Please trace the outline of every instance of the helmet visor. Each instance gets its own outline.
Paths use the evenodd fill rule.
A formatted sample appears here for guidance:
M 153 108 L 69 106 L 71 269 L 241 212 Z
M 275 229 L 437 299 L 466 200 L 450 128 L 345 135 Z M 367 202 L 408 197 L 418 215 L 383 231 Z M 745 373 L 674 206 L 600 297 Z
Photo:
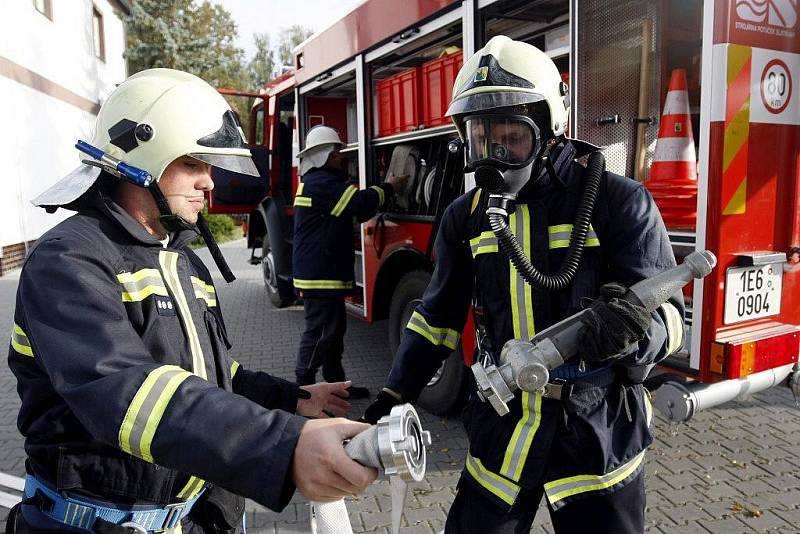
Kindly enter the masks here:
M 191 153 L 190 156 L 206 163 L 212 166 L 225 170 L 252 176 L 261 176 L 251 157 L 243 155 L 215 154 L 211 153 Z
M 520 167 L 525 166 L 531 161 L 538 151 L 540 143 L 540 131 L 533 121 L 527 117 L 514 117 L 499 115 L 474 115 L 465 117 L 464 125 L 467 148 L 467 164 L 472 165 L 489 160 L 510 167 Z

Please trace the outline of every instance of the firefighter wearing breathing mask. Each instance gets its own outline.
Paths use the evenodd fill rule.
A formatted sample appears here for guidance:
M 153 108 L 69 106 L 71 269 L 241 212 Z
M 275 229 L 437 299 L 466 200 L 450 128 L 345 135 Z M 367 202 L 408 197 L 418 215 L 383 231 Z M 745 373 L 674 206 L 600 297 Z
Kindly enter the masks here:
M 365 412 L 364 421 L 375 421 L 398 402 L 414 402 L 444 360 L 456 348 L 474 297 L 479 337 L 478 359 L 493 364 L 508 339 L 530 339 L 537 333 L 589 305 L 579 358 L 553 370 L 545 393 L 517 392 L 503 417 L 472 391 L 464 415 L 470 448 L 446 524 L 445 533 L 528 533 L 543 495 L 546 500 L 556 532 L 642 533 L 645 505 L 643 468 L 646 448 L 651 444 L 651 406 L 642 382 L 655 363 L 681 347 L 683 340 L 683 303 L 678 293 L 653 314 L 618 298 L 629 285 L 676 265 L 664 224 L 649 192 L 639 183 L 604 170 L 604 160 L 595 146 L 565 137 L 569 110 L 568 90 L 551 59 L 533 46 L 497 35 L 465 63 L 456 78 L 449 113 L 465 146 L 467 169 L 475 172 L 476 185 L 445 210 L 435 244 L 436 270 L 406 329 L 385 387 Z M 589 155 L 587 167 L 575 159 Z
M 346 414 L 345 383 L 299 386 L 241 366 L 232 357 L 214 282 L 208 269 L 188 245 L 200 229 L 204 193 L 212 189 L 211 166 L 258 176 L 236 118 L 221 94 L 192 74 L 168 69 L 151 69 L 133 75 L 116 88 L 99 111 L 91 145 L 155 178 L 147 188 L 118 177 L 119 166 L 89 159 L 33 201 L 49 210 L 61 208 L 78 212 L 39 238 L 29 253 L 20 276 L 8 361 L 22 401 L 18 421 L 27 454 L 24 499 L 9 514 L 7 530 L 18 534 L 56 532 L 135 533 L 160 532 L 224 533 L 240 531 L 245 496 L 277 511 L 287 505 L 296 487 L 309 499 L 328 501 L 363 490 L 377 473 L 348 459 L 341 442 L 369 426 L 340 419 L 324 419 L 325 413 Z M 216 258 L 225 273 L 224 259 Z

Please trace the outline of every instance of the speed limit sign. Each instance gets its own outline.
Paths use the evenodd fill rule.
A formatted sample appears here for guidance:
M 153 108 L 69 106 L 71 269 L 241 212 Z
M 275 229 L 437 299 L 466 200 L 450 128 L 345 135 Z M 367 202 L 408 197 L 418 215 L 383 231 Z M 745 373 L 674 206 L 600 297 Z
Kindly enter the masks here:
M 760 85 L 762 102 L 768 111 L 774 114 L 778 114 L 784 111 L 789 103 L 792 92 L 792 78 L 788 67 L 785 62 L 780 59 L 773 59 L 766 64 L 762 72 Z

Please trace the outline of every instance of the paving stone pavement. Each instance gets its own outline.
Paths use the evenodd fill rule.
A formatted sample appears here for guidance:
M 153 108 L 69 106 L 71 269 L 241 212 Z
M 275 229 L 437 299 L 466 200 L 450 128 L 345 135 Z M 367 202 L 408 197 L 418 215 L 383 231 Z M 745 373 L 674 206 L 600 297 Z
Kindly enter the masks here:
M 775 389 L 698 414 L 689 424 L 672 425 L 658 414 L 654 421 L 655 442 L 646 459 L 648 533 L 705 533 L 800 532 L 800 418 L 788 389 Z M 261 369 L 291 380 L 296 348 L 303 325 L 302 308 L 296 307 L 280 310 L 273 309 L 261 284 L 259 267 L 249 266 L 243 240 L 221 245 L 239 279 L 230 285 L 217 281 L 218 294 L 237 359 L 248 368 Z M 467 440 L 458 417 L 441 418 L 422 413 L 424 425 L 434 435 L 426 481 L 410 487 L 403 533 L 436 533 L 442 528 L 467 449 Z M 392 360 L 386 348 L 387 330 L 385 322 L 370 325 L 350 317 L 346 339 L 345 366 L 350 379 L 375 391 L 381 386 Z M 24 475 L 24 453 L 15 422 L 19 404 L 14 379 L 6 365 L 0 366 L 0 471 L 19 476 Z M 382 479 L 363 494 L 347 501 L 354 532 L 390 532 L 390 495 L 388 483 Z M 248 533 L 281 534 L 308 532 L 308 505 L 297 495 L 282 513 L 271 512 L 251 501 L 247 506 Z M 0 331 L 10 332 L 18 272 L 0 278 Z M 545 506 L 541 507 L 531 532 L 553 533 Z M 368 401 L 354 401 L 351 417 L 361 415 Z M 4 521 L 7 510 L 0 508 L 0 520 Z

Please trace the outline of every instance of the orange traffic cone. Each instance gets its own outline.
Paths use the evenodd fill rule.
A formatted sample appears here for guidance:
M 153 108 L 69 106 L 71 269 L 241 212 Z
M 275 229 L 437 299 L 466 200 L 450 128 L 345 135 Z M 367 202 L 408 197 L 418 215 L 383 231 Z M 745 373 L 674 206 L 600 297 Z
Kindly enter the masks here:
M 668 228 L 694 228 L 696 220 L 697 178 L 697 163 L 691 122 L 685 69 L 673 69 L 661 119 L 655 153 L 646 185 L 653 195 Z

